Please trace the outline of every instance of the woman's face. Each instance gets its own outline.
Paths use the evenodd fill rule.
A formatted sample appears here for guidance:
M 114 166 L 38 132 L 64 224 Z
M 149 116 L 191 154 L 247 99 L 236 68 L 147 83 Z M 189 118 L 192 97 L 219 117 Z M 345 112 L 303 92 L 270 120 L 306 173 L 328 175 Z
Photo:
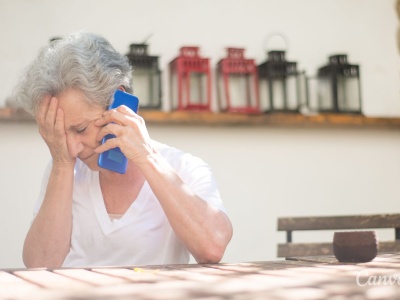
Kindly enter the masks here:
M 91 170 L 97 171 L 101 168 L 97 165 L 98 155 L 93 151 L 101 144 L 96 139 L 96 137 L 101 128 L 94 125 L 94 121 L 101 117 L 105 109 L 87 103 L 85 95 L 80 90 L 74 89 L 68 89 L 57 96 L 59 103 L 59 108 L 63 109 L 65 121 L 64 119 L 65 130 L 67 137 L 68 150 L 72 156 L 77 157 L 85 163 Z

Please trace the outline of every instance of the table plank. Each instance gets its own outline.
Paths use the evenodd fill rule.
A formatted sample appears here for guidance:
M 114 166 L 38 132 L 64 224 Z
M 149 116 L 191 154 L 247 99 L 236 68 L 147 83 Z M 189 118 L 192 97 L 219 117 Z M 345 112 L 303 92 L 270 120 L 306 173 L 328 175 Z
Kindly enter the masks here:
M 186 270 L 172 270 L 167 273 L 160 274 L 163 276 L 166 276 L 167 278 L 176 279 L 188 280 L 196 282 L 204 282 L 211 283 L 216 282 L 226 277 L 224 276 L 213 274 L 205 273 L 193 272 Z
M 31 285 L 29 286 L 34 285 L 10 273 L 4 271 L 0 271 L 0 283 L 2 287 L 7 285 L 8 286 L 12 286 Z
M 98 273 L 117 277 L 121 278 L 137 283 L 153 283 L 161 281 L 168 280 L 168 278 L 164 277 L 159 274 L 157 270 L 147 271 L 142 271 L 143 269 L 138 270 L 137 268 L 133 269 L 121 268 L 95 268 L 91 270 Z
M 92 285 L 66 277 L 52 272 L 47 270 L 27 270 L 25 271 L 18 271 L 14 272 L 14 274 L 27 281 L 35 284 L 42 287 L 52 289 L 59 289 L 63 290 L 78 289 L 76 290 L 86 289 Z
M 104 274 L 93 272 L 83 269 L 62 269 L 60 270 L 54 270 L 55 273 L 59 274 L 75 279 L 79 281 L 88 283 L 94 285 L 111 285 L 118 284 L 127 283 L 127 281 L 120 277 L 116 277 L 111 274 L 106 275 Z
M 400 214 L 380 214 L 378 215 L 357 215 L 335 216 L 324 216 L 292 217 L 282 217 L 278 219 L 278 231 L 319 230 L 365 229 L 380 228 L 400 228 Z
M 0 271 L 0 299 L 15 299 L 31 293 L 36 292 L 42 288 L 32 283 L 26 281 L 8 272 Z
M 286 260 L 289 261 L 294 261 L 301 264 L 304 263 L 310 264 L 309 263 L 327 264 L 336 265 L 355 265 L 371 267 L 381 267 L 394 268 L 398 268 L 400 264 L 400 255 L 393 253 L 387 253 L 378 256 L 371 261 L 362 263 L 350 262 L 340 262 L 333 256 L 327 255 L 329 256 L 316 256 L 294 257 L 287 257 Z

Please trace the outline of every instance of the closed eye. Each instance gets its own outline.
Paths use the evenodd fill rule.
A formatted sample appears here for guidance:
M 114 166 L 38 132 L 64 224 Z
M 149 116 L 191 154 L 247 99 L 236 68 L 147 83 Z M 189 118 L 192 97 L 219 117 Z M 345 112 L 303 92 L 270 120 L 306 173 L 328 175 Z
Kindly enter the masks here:
M 79 134 L 81 134 L 86 130 L 87 126 L 81 129 L 77 129 L 76 132 Z

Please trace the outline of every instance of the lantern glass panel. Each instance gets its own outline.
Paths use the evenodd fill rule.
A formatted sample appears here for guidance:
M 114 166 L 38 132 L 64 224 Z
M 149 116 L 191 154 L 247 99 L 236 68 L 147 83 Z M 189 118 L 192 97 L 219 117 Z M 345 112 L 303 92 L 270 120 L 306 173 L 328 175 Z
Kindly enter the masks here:
M 228 106 L 227 101 L 227 93 L 225 89 L 225 85 L 224 82 L 225 78 L 222 74 L 221 70 L 219 69 L 217 69 L 217 90 L 218 96 L 217 98 L 219 102 L 219 107 L 222 111 L 226 110 Z
M 360 111 L 360 100 L 359 102 L 360 97 L 359 82 L 358 78 L 352 77 L 338 76 L 338 100 L 339 110 L 344 111 Z
M 161 87 L 161 72 L 159 71 L 152 71 L 150 75 L 151 77 L 151 81 L 150 79 L 151 85 L 151 92 L 153 104 L 154 106 L 158 106 L 157 105 L 161 107 L 161 98 L 162 94 Z
M 324 110 L 332 110 L 334 109 L 333 104 L 334 106 L 333 94 L 332 87 L 332 83 L 330 79 L 330 77 L 320 77 L 318 80 L 318 95 L 319 109 Z
M 280 78 L 278 79 L 272 79 L 271 82 L 271 90 L 270 88 L 271 99 L 273 99 L 273 109 L 276 110 L 284 110 L 285 108 L 285 82 L 284 78 Z
M 298 83 L 298 79 L 297 75 L 294 74 L 292 75 L 287 76 L 286 81 L 286 107 L 284 108 L 291 110 L 297 110 L 299 105 L 299 100 Z
M 132 82 L 133 92 L 140 100 L 140 105 L 148 106 L 149 105 L 151 100 L 150 95 L 150 85 L 148 80 L 148 76 L 147 72 L 142 69 L 136 69 L 133 73 Z
M 160 105 L 159 101 L 160 95 L 160 73 L 153 70 L 143 69 L 136 69 L 133 74 L 133 90 L 135 95 L 139 98 L 141 103 L 140 105 L 144 107 L 156 107 Z
M 178 103 L 178 75 L 176 72 L 172 72 L 170 73 L 171 87 L 170 91 L 171 95 L 171 101 L 172 109 L 177 109 L 179 104 Z
M 308 101 L 308 94 L 307 77 L 305 71 L 301 71 L 303 72 L 299 72 L 297 76 L 298 96 L 299 101 L 297 105 L 298 105 L 298 109 L 307 109 Z
M 252 107 L 256 106 L 256 98 L 254 90 L 251 87 L 252 82 L 251 78 L 253 77 L 246 74 L 229 74 L 229 93 L 232 107 L 241 107 L 245 106 Z
M 269 94 L 270 92 L 268 79 L 260 77 L 259 80 L 259 88 L 260 106 L 262 111 L 266 111 L 270 110 L 270 105 Z
M 190 77 L 188 82 L 184 83 L 183 88 L 184 86 L 184 101 L 185 105 L 189 105 L 189 100 L 191 105 L 194 104 L 194 105 L 201 104 L 205 104 L 204 102 L 207 98 L 207 78 L 204 73 L 194 72 L 190 72 Z M 189 92 L 190 90 L 190 94 L 189 96 Z

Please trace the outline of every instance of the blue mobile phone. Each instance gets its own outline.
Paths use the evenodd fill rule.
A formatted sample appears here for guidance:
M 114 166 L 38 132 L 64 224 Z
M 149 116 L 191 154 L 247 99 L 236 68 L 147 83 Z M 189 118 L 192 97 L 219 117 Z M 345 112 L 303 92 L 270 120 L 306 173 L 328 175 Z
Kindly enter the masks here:
M 127 159 L 118 146 L 117 148 L 110 149 L 100 154 L 98 158 L 98 165 L 102 168 L 106 169 L 122 174 L 126 173 L 127 163 Z M 113 109 L 119 107 L 120 105 L 124 105 L 128 107 L 137 113 L 139 101 L 137 97 L 119 90 L 117 90 L 114 95 L 114 99 L 112 103 L 109 107 L 109 109 Z M 102 145 L 109 139 L 117 137 L 112 134 L 107 134 L 102 140 Z

